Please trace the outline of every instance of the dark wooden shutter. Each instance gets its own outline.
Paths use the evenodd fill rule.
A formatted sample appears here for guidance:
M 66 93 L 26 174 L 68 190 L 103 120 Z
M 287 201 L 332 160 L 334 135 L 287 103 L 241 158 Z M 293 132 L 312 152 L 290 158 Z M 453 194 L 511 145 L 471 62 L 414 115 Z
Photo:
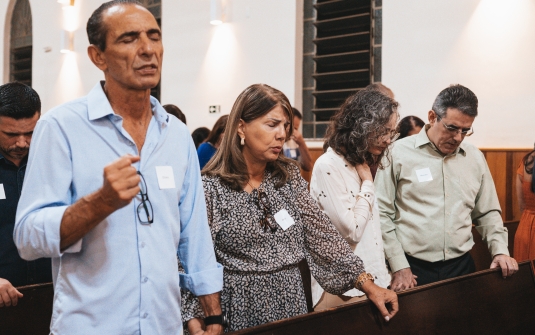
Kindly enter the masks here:
M 306 138 L 319 138 L 323 137 L 331 117 L 348 96 L 370 84 L 374 75 L 373 65 L 374 61 L 373 43 L 374 10 L 380 1 L 374 0 L 305 0 L 304 28 L 303 91 L 303 133 Z M 380 81 L 380 69 L 374 79 Z M 382 15 L 377 10 L 374 15 Z M 380 20 L 374 24 L 381 24 Z M 380 57 L 380 52 L 375 58 Z
M 14 7 L 11 22 L 10 47 L 10 81 L 17 81 L 25 84 L 31 86 L 32 82 L 32 20 L 30 4 L 28 0 L 18 0 Z

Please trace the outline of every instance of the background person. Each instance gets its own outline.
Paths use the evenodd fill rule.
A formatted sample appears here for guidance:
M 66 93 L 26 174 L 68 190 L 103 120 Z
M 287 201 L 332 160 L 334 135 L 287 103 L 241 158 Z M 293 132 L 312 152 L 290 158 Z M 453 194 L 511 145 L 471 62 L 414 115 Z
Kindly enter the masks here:
M 509 256 L 507 245 L 508 238 L 507 230 L 503 225 L 496 190 L 484 156 L 475 146 L 462 141 L 473 133 L 472 125 L 477 115 L 478 99 L 472 91 L 462 85 L 453 85 L 440 92 L 428 114 L 430 124 L 425 126 L 419 134 L 396 141 L 391 151 L 391 163 L 384 169 L 378 171 L 375 181 L 376 191 L 381 218 L 381 225 L 386 257 L 393 273 L 391 288 L 397 291 L 475 272 L 474 262 L 469 252 L 474 244 L 472 236 L 472 222 L 487 243 L 493 259 L 490 268 L 500 267 L 504 277 L 513 275 L 518 269 L 518 263 Z
M 514 245 L 514 256 L 517 261 L 522 261 L 535 259 L 535 183 L 533 177 L 535 150 L 533 150 L 525 155 L 521 161 L 517 170 L 517 176 L 515 186 L 520 210 L 522 214 L 515 236 Z
M 292 134 L 289 140 L 285 142 L 283 147 L 284 155 L 289 158 L 295 160 L 299 162 L 301 168 L 305 171 L 311 171 L 313 167 L 312 159 L 305 141 L 302 135 L 299 131 L 299 129 L 302 119 L 302 115 L 298 109 L 292 107 L 293 113 L 293 123 L 294 129 Z
M 219 292 L 222 287 L 222 268 L 216 262 L 208 226 L 200 173 L 192 140 L 185 125 L 167 114 L 156 99 L 150 96 L 150 91 L 160 80 L 163 51 L 160 28 L 153 15 L 135 0 L 116 0 L 103 4 L 93 12 L 87 23 L 89 41 L 88 54 L 92 62 L 103 72 L 105 81 L 97 83 L 85 98 L 66 103 L 46 113 L 36 126 L 23 189 L 17 212 L 14 239 L 22 258 L 29 260 L 44 257 L 51 257 L 54 276 L 54 300 L 51 327 L 52 334 L 182 334 L 180 286 L 185 287 L 197 294 L 207 315 L 220 315 Z M 222 325 L 208 326 L 209 333 L 216 334 L 222 332 Z M 178 274 L 177 255 L 187 272 Z
M 51 282 L 52 274 L 50 259 L 39 259 L 32 261 L 23 260 L 19 255 L 18 251 L 13 239 L 13 233 L 17 207 L 20 196 L 27 165 L 28 154 L 34 128 L 41 114 L 41 102 L 37 93 L 30 87 L 21 83 L 15 82 L 0 86 L 0 307 L 9 306 L 16 306 L 20 297 L 24 296 L 14 287 Z
M 387 320 L 395 315 L 397 310 L 397 298 L 394 292 L 377 287 L 366 273 L 362 261 L 355 255 L 311 197 L 295 163 L 281 154 L 283 145 L 287 137 L 292 131 L 292 112 L 290 103 L 283 93 L 267 85 L 251 85 L 239 95 L 232 109 L 221 146 L 214 157 L 203 170 L 203 180 L 209 220 L 217 259 L 224 267 L 224 287 L 222 293 L 222 308 L 228 313 L 230 321 L 229 332 L 306 313 L 307 309 L 301 276 L 298 266 L 299 261 L 306 257 L 313 275 L 323 287 L 333 294 L 342 294 L 356 285 L 374 302 Z M 185 300 L 183 311 L 185 320 L 190 319 L 188 326 L 193 335 L 201 325 L 195 301 L 190 294 Z M 392 310 L 388 311 L 384 304 L 391 304 Z
M 197 154 L 201 171 L 214 155 L 216 151 L 219 147 L 224 134 L 228 119 L 228 115 L 223 115 L 217 120 L 209 134 L 204 143 L 200 144 L 197 150 Z
M 375 276 L 375 284 L 386 289 L 390 283 L 390 277 L 385 262 L 379 215 L 372 176 L 369 165 L 381 160 L 388 147 L 397 136 L 396 125 L 398 117 L 397 102 L 380 92 L 362 90 L 348 98 L 331 120 L 326 137 L 329 148 L 315 163 L 310 184 L 310 193 L 318 203 L 320 208 L 328 217 L 341 235 L 351 247 L 354 253 L 364 262 L 365 270 Z M 312 298 L 316 311 L 364 299 L 365 293 L 354 288 L 337 296 L 324 291 L 316 280 L 312 277 Z
M 193 131 L 191 135 L 196 149 L 197 150 L 201 143 L 203 143 L 207 138 L 211 130 L 205 127 L 199 127 Z
M 176 117 L 185 124 L 187 124 L 185 114 L 175 105 L 171 104 L 167 104 L 162 107 L 166 110 L 166 112 L 175 116 Z
M 402 118 L 397 127 L 397 131 L 399 134 L 399 139 L 418 134 L 425 125 L 424 121 L 416 116 L 407 116 Z

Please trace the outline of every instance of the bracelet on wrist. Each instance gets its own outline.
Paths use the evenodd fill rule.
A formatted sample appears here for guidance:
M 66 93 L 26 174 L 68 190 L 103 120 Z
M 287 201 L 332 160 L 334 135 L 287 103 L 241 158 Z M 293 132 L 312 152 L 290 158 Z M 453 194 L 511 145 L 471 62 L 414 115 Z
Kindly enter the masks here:
M 369 280 L 370 280 L 373 282 L 374 282 L 374 278 L 372 274 L 364 272 L 360 274 L 355 283 L 355 288 L 356 288 L 361 291 L 363 284 Z

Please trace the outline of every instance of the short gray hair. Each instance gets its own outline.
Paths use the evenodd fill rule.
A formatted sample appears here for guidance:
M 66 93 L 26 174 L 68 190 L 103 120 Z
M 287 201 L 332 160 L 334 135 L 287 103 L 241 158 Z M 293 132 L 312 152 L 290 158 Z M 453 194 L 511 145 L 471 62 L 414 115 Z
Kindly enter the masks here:
M 432 110 L 441 118 L 445 117 L 448 108 L 452 108 L 460 110 L 464 114 L 474 117 L 478 115 L 478 100 L 475 94 L 469 89 L 461 85 L 457 84 L 455 85 L 451 85 L 447 88 L 441 91 L 433 103 Z

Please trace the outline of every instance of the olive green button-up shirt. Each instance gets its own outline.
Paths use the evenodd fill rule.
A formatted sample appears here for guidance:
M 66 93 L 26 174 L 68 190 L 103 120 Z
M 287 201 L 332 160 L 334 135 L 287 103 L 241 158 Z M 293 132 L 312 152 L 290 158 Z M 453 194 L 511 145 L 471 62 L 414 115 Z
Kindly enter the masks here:
M 482 152 L 472 145 L 463 142 L 452 155 L 443 156 L 429 139 L 426 132 L 427 125 L 419 134 L 405 138 L 396 142 L 391 149 L 390 163 L 387 162 L 384 170 L 378 170 L 375 180 L 376 194 L 380 212 L 382 232 L 386 257 L 393 272 L 409 267 L 405 253 L 419 259 L 431 262 L 447 260 L 461 256 L 470 250 L 474 244 L 471 231 L 473 223 L 488 245 L 491 255 L 502 254 L 508 255 L 508 234 L 501 218 L 501 211 L 493 180 Z

